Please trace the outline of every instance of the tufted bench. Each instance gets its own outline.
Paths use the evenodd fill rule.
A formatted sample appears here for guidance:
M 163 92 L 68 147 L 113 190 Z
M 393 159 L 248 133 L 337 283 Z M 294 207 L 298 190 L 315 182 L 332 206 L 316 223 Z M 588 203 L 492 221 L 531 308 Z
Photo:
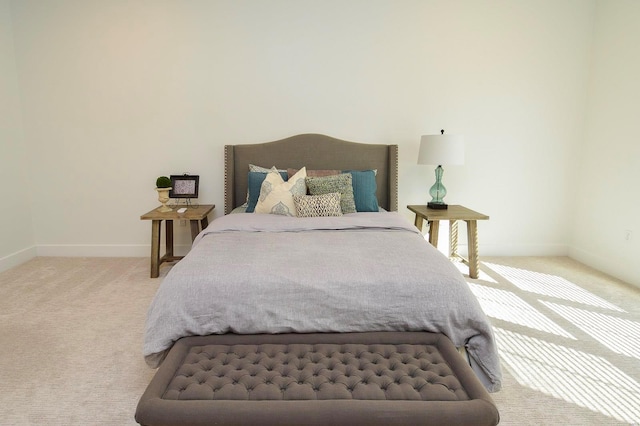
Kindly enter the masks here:
M 187 337 L 176 342 L 139 401 L 135 417 L 138 423 L 149 426 L 174 425 L 413 425 L 431 424 L 454 425 L 496 425 L 499 420 L 498 411 L 487 392 L 450 341 L 444 335 L 420 332 L 379 332 L 375 333 L 339 333 L 264 335 L 222 335 Z

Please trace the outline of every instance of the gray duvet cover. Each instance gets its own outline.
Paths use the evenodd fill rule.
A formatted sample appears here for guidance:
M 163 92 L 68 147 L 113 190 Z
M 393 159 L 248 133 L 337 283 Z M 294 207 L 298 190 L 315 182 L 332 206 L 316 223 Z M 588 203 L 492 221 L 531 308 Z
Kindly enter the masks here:
M 501 385 L 501 371 L 492 329 L 478 302 L 460 273 L 450 261 L 427 242 L 414 226 L 396 212 L 346 214 L 341 217 L 300 218 L 261 214 L 232 214 L 214 220 L 197 238 L 190 253 L 171 269 L 161 284 L 148 312 L 144 346 L 145 361 L 152 367 L 157 367 L 175 341 L 184 336 L 232 333 L 246 334 L 277 333 L 389 331 L 426 331 L 446 334 L 457 347 L 465 347 L 477 375 L 489 391 L 498 391 Z

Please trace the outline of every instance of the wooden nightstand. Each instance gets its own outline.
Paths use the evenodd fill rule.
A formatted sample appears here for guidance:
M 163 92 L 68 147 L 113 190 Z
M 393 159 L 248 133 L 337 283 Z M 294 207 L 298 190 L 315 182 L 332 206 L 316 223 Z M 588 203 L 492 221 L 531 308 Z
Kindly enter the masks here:
M 478 278 L 479 265 L 478 250 L 477 220 L 488 220 L 489 216 L 482 214 L 459 205 L 449 205 L 447 209 L 442 210 L 438 209 L 431 209 L 424 205 L 408 205 L 407 208 L 411 211 L 415 213 L 415 226 L 422 232 L 423 220 L 427 220 L 429 225 L 429 242 L 436 248 L 438 242 L 439 220 L 448 220 L 450 223 L 450 257 L 460 259 L 469 266 L 469 274 L 470 278 Z M 463 220 L 467 223 L 468 255 L 468 260 L 461 257 L 457 252 L 458 238 L 458 220 Z
M 151 262 L 151 278 L 155 278 L 159 276 L 159 268 L 162 263 L 179 260 L 185 256 L 174 256 L 173 237 L 173 220 L 190 220 L 192 243 L 201 230 L 208 226 L 208 220 L 207 216 L 215 207 L 215 205 L 199 205 L 197 208 L 189 207 L 184 214 L 180 214 L 175 210 L 163 213 L 159 212 L 157 208 L 146 213 L 139 218 L 142 220 L 152 220 Z M 160 245 L 161 223 L 164 219 L 166 234 L 165 239 L 166 251 L 164 256 L 160 257 Z

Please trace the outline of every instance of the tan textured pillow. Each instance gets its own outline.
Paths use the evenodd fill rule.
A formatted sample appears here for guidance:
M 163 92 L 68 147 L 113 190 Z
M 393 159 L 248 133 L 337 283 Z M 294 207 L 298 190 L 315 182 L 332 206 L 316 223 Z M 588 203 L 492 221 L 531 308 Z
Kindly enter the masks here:
M 298 218 L 299 217 L 317 217 L 342 216 L 342 211 L 340 203 L 341 193 L 326 193 L 328 194 L 316 195 L 294 195 L 293 198 Z
M 305 185 L 306 171 L 305 167 L 301 169 L 292 178 L 285 182 L 279 172 L 274 167 L 267 175 L 261 186 L 260 194 L 254 212 L 265 214 L 276 214 L 290 216 L 296 216 L 296 209 L 293 200 L 293 195 L 306 195 L 306 183 Z

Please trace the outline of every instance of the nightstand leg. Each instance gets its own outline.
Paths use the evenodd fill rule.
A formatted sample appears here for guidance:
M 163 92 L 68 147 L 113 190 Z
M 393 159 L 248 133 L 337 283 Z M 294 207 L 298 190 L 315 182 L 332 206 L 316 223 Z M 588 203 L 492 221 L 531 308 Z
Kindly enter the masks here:
M 161 220 L 152 220 L 152 230 L 151 253 L 151 257 L 150 278 L 157 278 L 159 275 L 159 261 L 160 257 L 159 254 L 160 238 L 161 224 Z
M 450 220 L 449 239 L 449 250 L 450 258 L 458 258 L 458 220 Z
M 467 223 L 468 243 L 469 257 L 469 276 L 474 279 L 478 278 L 479 266 L 478 249 L 477 220 L 468 220 Z
M 433 246 L 437 248 L 438 242 L 439 225 L 439 221 L 437 220 L 433 220 L 435 221 L 430 221 L 428 222 L 429 226 L 429 243 Z
M 168 259 L 174 256 L 173 232 L 173 220 L 166 220 L 165 223 L 166 232 L 165 241 L 165 246 L 166 250 L 165 257 Z
M 420 216 L 416 214 L 414 224 L 421 233 L 422 233 L 423 223 L 423 218 Z
M 191 230 L 191 234 L 192 242 L 194 241 L 197 236 L 199 232 L 199 224 L 198 220 L 191 220 L 190 223 Z

